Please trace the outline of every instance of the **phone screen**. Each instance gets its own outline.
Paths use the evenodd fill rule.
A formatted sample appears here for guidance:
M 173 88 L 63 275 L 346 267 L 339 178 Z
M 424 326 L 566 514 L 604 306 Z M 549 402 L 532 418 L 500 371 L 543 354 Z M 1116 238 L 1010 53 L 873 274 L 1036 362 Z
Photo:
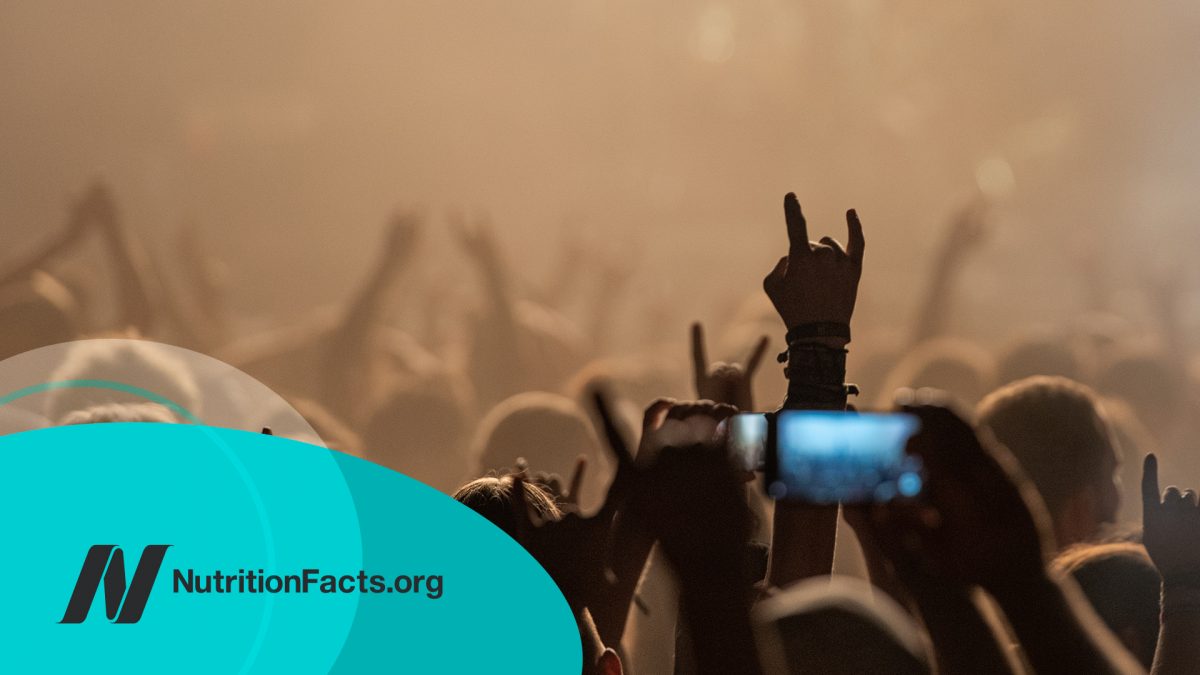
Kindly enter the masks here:
M 742 413 L 730 417 L 728 421 L 728 448 L 736 467 L 748 472 L 762 471 L 767 445 L 768 429 L 768 419 L 763 413 Z
M 913 497 L 920 493 L 923 483 L 919 460 L 906 454 L 905 449 L 908 440 L 919 428 L 919 420 L 911 415 L 900 413 L 861 413 L 834 411 L 784 411 L 777 416 L 775 439 L 776 453 L 766 479 L 767 493 L 775 499 L 825 504 L 834 503 L 873 503 L 886 502 L 898 497 Z

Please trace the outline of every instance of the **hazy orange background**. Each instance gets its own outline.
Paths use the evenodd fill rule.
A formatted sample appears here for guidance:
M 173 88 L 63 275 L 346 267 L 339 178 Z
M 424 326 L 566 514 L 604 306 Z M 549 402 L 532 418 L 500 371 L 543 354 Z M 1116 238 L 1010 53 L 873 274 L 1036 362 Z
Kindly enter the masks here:
M 1061 264 L 1083 240 L 1097 242 L 1118 278 L 1140 284 L 1132 265 L 1177 265 L 1195 246 L 1200 40 L 1200 10 L 1187 2 L 936 2 L 838 1 L 656 2 L 569 0 L 438 2 L 78 2 L 5 0 L 0 12 L 0 262 L 62 222 L 69 198 L 97 174 L 110 180 L 131 224 L 159 251 L 180 223 L 196 222 L 231 270 L 235 306 L 244 315 L 279 319 L 344 298 L 371 257 L 385 216 L 396 204 L 422 205 L 439 229 L 449 209 L 486 210 L 501 227 L 506 252 L 535 281 L 567 231 L 605 250 L 635 250 L 646 293 L 669 295 L 699 318 L 717 311 L 705 294 L 751 294 L 784 244 L 780 196 L 794 188 L 808 211 L 814 234 L 844 234 L 841 210 L 856 205 L 866 223 L 869 250 L 859 317 L 885 323 L 910 316 L 932 247 L 947 215 L 981 186 L 997 199 L 996 232 L 963 284 L 987 311 L 963 312 L 972 332 L 987 337 L 1018 315 L 1023 321 L 1057 319 L 1082 293 Z M 427 256 L 460 259 L 441 233 L 428 242 Z

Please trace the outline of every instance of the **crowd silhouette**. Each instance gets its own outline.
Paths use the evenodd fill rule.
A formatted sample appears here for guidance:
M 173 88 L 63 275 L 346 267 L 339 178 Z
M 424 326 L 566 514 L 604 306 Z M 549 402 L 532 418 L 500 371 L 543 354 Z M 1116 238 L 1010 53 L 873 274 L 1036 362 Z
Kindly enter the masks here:
M 958 274 L 980 250 L 987 233 L 987 204 L 975 202 L 954 217 L 935 255 L 911 328 L 889 332 L 854 312 L 862 270 L 889 251 L 867 251 L 874 217 L 847 210 L 844 239 L 814 235 L 793 193 L 783 203 L 787 248 L 775 262 L 764 261 L 762 289 L 739 289 L 745 300 L 720 329 L 720 351 L 743 360 L 712 362 L 705 326 L 692 324 L 690 353 L 655 329 L 671 323 L 648 310 L 639 350 L 618 346 L 616 310 L 629 300 L 633 257 L 608 259 L 565 246 L 547 283 L 538 289 L 505 259 L 499 230 L 481 218 L 398 212 L 391 220 L 357 291 L 335 311 L 251 331 L 231 313 L 227 278 L 194 229 L 185 229 L 172 256 L 154 256 L 124 222 L 113 190 L 97 182 L 71 204 L 65 225 L 51 230 L 36 249 L 11 255 L 0 273 L 0 357 L 88 337 L 143 338 L 191 348 L 233 364 L 283 394 L 330 446 L 417 478 L 475 510 L 522 544 L 556 581 L 577 617 L 587 673 L 1200 673 L 1200 507 L 1195 489 L 1160 488 L 1158 458 L 1173 468 L 1167 483 L 1200 485 L 1200 457 L 1194 449 L 1197 405 L 1196 350 L 1178 321 L 1178 291 L 1166 283 L 1150 292 L 1157 323 L 1137 329 L 1101 307 L 1055 332 L 1025 329 L 996 351 L 954 335 L 949 320 L 959 302 Z M 924 468 L 924 488 L 918 496 L 871 504 L 813 504 L 767 499 L 760 480 L 726 452 L 726 420 L 738 412 L 851 409 L 907 411 L 922 423 L 906 449 Z M 157 393 L 188 408 L 196 384 L 185 366 L 149 352 L 89 353 L 85 342 L 62 376 L 119 378 L 132 368 L 146 373 Z M 446 309 L 459 289 L 438 283 L 413 294 L 403 282 L 432 222 L 447 223 L 462 254 L 451 263 L 456 284 L 478 289 L 479 310 L 459 325 Z M 183 422 L 170 409 L 143 401 L 59 396 L 29 426 L 125 421 Z M 80 254 L 102 260 L 105 278 L 75 274 Z M 498 590 L 497 619 L 516 597 Z M 536 659 L 537 635 L 519 648 Z M 247 413 L 248 428 L 271 425 Z M 568 319 L 569 302 L 586 308 Z

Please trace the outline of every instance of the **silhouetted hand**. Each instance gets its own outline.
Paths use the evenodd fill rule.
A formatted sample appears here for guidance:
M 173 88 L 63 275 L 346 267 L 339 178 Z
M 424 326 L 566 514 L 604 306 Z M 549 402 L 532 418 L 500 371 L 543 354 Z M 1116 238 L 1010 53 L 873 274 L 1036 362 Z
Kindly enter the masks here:
M 987 215 L 988 205 L 982 198 L 973 200 L 961 209 L 953 218 L 943 246 L 942 254 L 944 261 L 959 262 L 968 251 L 976 248 L 985 241 L 988 233 Z
M 752 379 L 769 344 L 769 337 L 762 336 L 753 349 L 745 364 L 717 362 L 710 367 L 706 353 L 703 325 L 697 322 L 692 325 L 691 333 L 695 388 L 698 398 L 731 405 L 743 412 L 753 411 Z
M 1157 457 L 1151 453 L 1144 459 L 1142 486 L 1143 508 L 1143 543 L 1165 582 L 1170 583 L 1182 582 L 1200 587 L 1200 508 L 1197 504 L 1197 492 L 1191 489 L 1182 492 L 1174 486 L 1168 487 L 1164 493 L 1159 492 Z
M 485 219 L 479 218 L 469 220 L 463 217 L 455 215 L 450 218 L 451 228 L 462 250 L 478 265 L 489 267 L 498 264 L 499 252 L 493 229 Z
M 515 336 L 510 334 L 513 329 L 513 293 L 515 284 L 501 254 L 494 230 L 484 218 L 469 220 L 456 215 L 450 218 L 450 225 L 460 247 L 468 257 L 480 278 L 488 312 L 502 321 L 501 326 L 491 326 L 489 339 L 497 343 L 499 353 L 510 359 L 516 354 Z
M 603 395 L 597 393 L 595 398 L 610 448 L 617 460 L 617 473 L 609 487 L 604 503 L 596 513 L 590 516 L 583 515 L 573 501 L 577 495 L 586 465 L 586 461 L 577 461 L 570 487 L 560 501 L 564 514 L 559 521 L 542 522 L 526 504 L 523 483 L 529 479 L 522 473 L 515 474 L 513 507 L 517 541 L 549 572 L 573 607 L 604 607 L 606 595 L 615 582 L 610 575 L 610 536 L 618 509 L 629 492 L 633 481 L 634 461 L 612 418 Z
M 388 257 L 393 259 L 397 265 L 409 261 L 420 243 L 422 217 L 414 212 L 398 212 L 393 215 L 388 224 L 384 242 L 386 252 Z
M 536 471 L 529 475 L 529 479 L 550 494 L 560 507 L 570 507 L 578 509 L 583 480 L 587 467 L 587 457 L 579 454 L 569 481 L 565 483 L 559 473 Z
M 103 182 L 95 182 L 76 204 L 76 217 L 72 220 L 77 223 L 76 227 L 92 224 L 99 226 L 102 231 L 110 231 L 119 224 L 116 205 L 110 189 Z
M 638 455 L 636 480 L 629 508 L 634 517 L 655 535 L 673 564 L 696 572 L 714 563 L 713 556 L 731 556 L 736 562 L 741 560 L 750 522 L 740 474 L 731 463 L 719 433 L 721 422 L 737 412 L 732 406 L 705 401 L 681 403 L 662 398 L 648 408 L 643 425 L 643 436 Z
M 653 535 L 678 576 L 681 614 L 691 641 L 697 673 L 759 673 L 749 617 L 750 591 L 744 568 L 752 521 L 738 473 L 731 461 L 718 431 L 719 423 L 735 412 L 731 406 L 706 402 L 680 404 L 662 401 L 647 411 L 644 436 L 637 460 L 638 467 L 626 514 Z
M 788 329 L 802 324 L 818 322 L 849 323 L 854 309 L 862 265 L 865 242 L 860 221 L 854 209 L 847 211 L 848 241 L 845 248 L 836 240 L 827 236 L 816 242 L 809 242 L 806 222 L 795 195 L 789 192 L 784 202 L 789 244 L 789 251 L 764 280 L 764 289 Z
M 978 248 L 987 234 L 986 210 L 989 204 L 981 197 L 977 197 L 954 214 L 944 238 L 940 244 L 931 269 L 929 285 L 920 304 L 912 329 L 910 344 L 915 345 L 946 333 L 954 302 L 954 291 L 961 269 L 973 250 Z
M 924 390 L 919 395 L 923 402 L 903 406 L 903 410 L 920 418 L 922 428 L 908 443 L 908 451 L 922 460 L 926 476 L 923 494 L 914 502 L 897 502 L 874 510 L 871 533 L 900 572 L 905 566 L 917 565 L 921 573 L 982 587 L 993 592 L 1043 577 L 1049 540 L 1048 517 L 1038 495 L 1004 447 L 980 438 L 967 422 Z
M 724 445 L 724 439 L 719 437 L 721 422 L 738 412 L 732 405 L 705 400 L 686 402 L 663 398 L 655 400 L 646 410 L 643 419 L 642 435 L 638 453 L 638 468 L 645 468 L 664 447 L 689 447 L 695 445 Z

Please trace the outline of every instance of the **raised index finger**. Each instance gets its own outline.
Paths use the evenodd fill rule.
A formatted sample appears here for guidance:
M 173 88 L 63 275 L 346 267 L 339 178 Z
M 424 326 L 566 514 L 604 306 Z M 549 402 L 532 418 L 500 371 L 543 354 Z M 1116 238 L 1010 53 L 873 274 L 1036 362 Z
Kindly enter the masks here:
M 691 327 L 691 343 L 695 382 L 697 389 L 699 389 L 707 377 L 708 371 L 708 365 L 703 327 L 699 322 L 694 322 Z
M 511 476 L 512 498 L 510 502 L 514 526 L 513 538 L 523 546 L 527 545 L 529 535 L 536 526 L 530 512 L 524 489 L 524 477 L 520 474 L 515 474 Z
M 803 215 L 797 198 L 794 193 L 788 193 L 784 198 L 785 216 L 789 241 L 789 257 L 799 257 L 811 252 L 810 248 L 805 219 Z
M 1152 452 L 1145 456 L 1143 466 L 1142 489 L 1142 495 L 1144 507 L 1147 511 L 1152 508 L 1158 507 L 1161 503 L 1160 498 L 1161 493 L 1159 488 L 1157 458 Z
M 632 465 L 633 457 L 623 436 L 611 412 L 606 395 L 599 387 L 592 391 L 593 402 L 609 447 L 618 462 L 618 469 Z
M 568 502 L 577 505 L 581 502 L 579 498 L 587 465 L 587 459 L 586 455 L 579 455 L 576 461 L 574 469 L 567 491 L 566 497 Z

